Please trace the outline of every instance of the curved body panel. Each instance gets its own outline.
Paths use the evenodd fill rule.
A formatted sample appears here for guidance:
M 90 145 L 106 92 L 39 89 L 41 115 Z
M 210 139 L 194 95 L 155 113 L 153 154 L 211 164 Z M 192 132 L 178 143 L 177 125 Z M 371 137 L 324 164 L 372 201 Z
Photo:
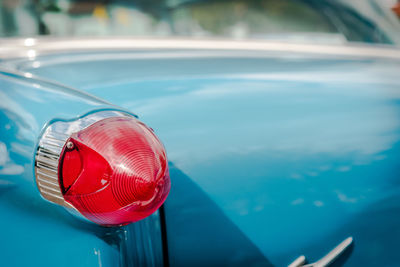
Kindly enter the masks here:
M 166 218 L 170 264 L 178 266 L 208 263 L 238 265 L 287 265 L 302 253 L 314 262 L 346 237 L 353 236 L 355 246 L 347 260 L 348 266 L 396 266 L 400 232 L 396 229 L 400 221 L 399 188 L 400 95 L 398 73 L 400 62 L 394 54 L 393 59 L 364 55 L 333 55 L 311 52 L 233 51 L 228 57 L 211 49 L 202 50 L 129 52 L 88 55 L 87 58 L 72 54 L 59 60 L 57 56 L 37 57 L 33 63 L 19 61 L 13 64 L 19 69 L 84 90 L 138 114 L 143 121 L 154 128 L 166 147 L 170 161 L 172 187 L 170 196 L 166 203 Z M 36 61 L 41 67 L 33 67 Z
M 0 123 L 1 127 L 0 150 L 0 212 L 3 216 L 0 225 L 2 230 L 0 246 L 3 266 L 111 266 L 139 264 L 158 265 L 162 260 L 158 213 L 137 224 L 124 227 L 106 228 L 75 218 L 63 207 L 52 204 L 41 197 L 35 182 L 34 173 L 34 157 L 41 132 L 45 125 L 50 121 L 56 119 L 73 119 L 96 110 L 116 109 L 116 107 L 104 101 L 84 93 L 66 87 L 32 78 L 30 74 L 24 76 L 17 73 L 2 71 L 0 75 Z

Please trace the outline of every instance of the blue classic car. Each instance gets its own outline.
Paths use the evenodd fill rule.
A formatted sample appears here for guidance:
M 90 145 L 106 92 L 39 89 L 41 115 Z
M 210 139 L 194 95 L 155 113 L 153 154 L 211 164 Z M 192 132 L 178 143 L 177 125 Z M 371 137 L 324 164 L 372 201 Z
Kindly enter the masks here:
M 48 33 L 64 37 L 2 38 L 0 46 L 0 259 L 0 266 L 340 266 L 399 266 L 400 226 L 400 26 L 394 15 L 374 1 L 255 1 L 135 1 L 109 1 L 108 6 L 90 1 L 83 6 L 73 0 L 67 7 L 48 6 L 32 23 L 39 26 L 33 34 Z M 31 12 L 3 1 L 3 35 L 24 36 L 18 14 Z M 114 32 L 119 35 L 146 35 L 151 37 L 66 37 L 90 33 L 109 35 Z

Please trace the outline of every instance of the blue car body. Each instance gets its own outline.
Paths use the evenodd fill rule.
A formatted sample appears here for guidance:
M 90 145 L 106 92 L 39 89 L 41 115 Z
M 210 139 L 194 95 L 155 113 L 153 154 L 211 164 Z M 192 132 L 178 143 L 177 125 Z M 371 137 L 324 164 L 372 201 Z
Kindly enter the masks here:
M 150 49 L 150 41 L 126 39 L 118 41 L 98 40 L 100 48 L 87 49 L 89 40 L 75 40 L 82 48 L 72 49 L 46 50 L 46 44 L 62 47 L 68 41 L 38 40 L 35 57 L 12 57 L 3 61 L 0 77 L 1 150 L 0 189 L 1 238 L 0 249 L 4 266 L 128 266 L 157 265 L 186 266 L 222 265 L 237 266 L 285 266 L 302 254 L 311 262 L 316 261 L 347 237 L 352 236 L 355 244 L 336 264 L 348 266 L 398 266 L 398 248 L 400 244 L 400 82 L 400 52 L 397 48 L 368 45 L 351 46 L 297 45 L 284 43 L 204 41 L 181 41 L 179 47 L 172 47 L 170 41 L 160 41 Z M 34 180 L 34 154 L 43 127 L 54 119 L 73 119 L 95 111 L 105 109 L 123 110 L 137 114 L 140 120 L 153 128 L 164 144 L 168 153 L 172 188 L 163 210 L 142 221 L 123 227 L 105 228 L 77 219 L 63 208 L 50 203 L 41 198 Z M 29 53 L 29 48 L 12 49 Z

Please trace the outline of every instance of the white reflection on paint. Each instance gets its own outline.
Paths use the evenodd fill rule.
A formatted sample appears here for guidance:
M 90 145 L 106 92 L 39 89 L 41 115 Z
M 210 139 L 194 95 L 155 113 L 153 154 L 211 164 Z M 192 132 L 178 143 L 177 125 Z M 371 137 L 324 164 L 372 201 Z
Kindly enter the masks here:
M 15 163 L 11 161 L 7 148 L 6 144 L 2 142 L 0 142 L 0 174 L 3 175 L 15 175 L 20 174 L 24 172 L 24 170 L 23 166 L 15 164 Z
M 98 266 L 101 267 L 102 267 L 101 254 L 101 253 L 100 249 L 98 249 L 94 248 L 94 254 L 97 256 L 98 260 Z
M 0 166 L 4 166 L 9 159 L 9 158 L 6 145 L 4 143 L 0 142 Z
M 32 67 L 34 68 L 38 68 L 42 65 L 41 64 L 39 61 L 34 61 L 32 64 Z
M 357 201 L 357 199 L 355 198 L 351 198 L 346 195 L 343 193 L 339 191 L 336 191 L 337 196 L 338 198 L 341 202 L 350 203 L 356 203 Z
M 225 154 L 238 154 L 242 155 L 265 151 L 272 153 L 291 151 L 300 151 L 304 154 L 315 154 L 319 153 L 342 154 L 356 151 L 362 155 L 370 155 L 379 153 L 390 148 L 399 138 L 395 131 L 400 125 L 396 108 L 385 104 L 383 100 L 390 98 L 400 98 L 400 94 L 389 91 L 378 91 L 374 88 L 339 84 L 336 88 L 333 84 L 327 89 L 323 87 L 316 89 L 311 84 L 309 89 L 301 88 L 297 98 L 295 89 L 282 87 L 279 83 L 266 84 L 265 82 L 253 81 L 223 82 L 188 91 L 182 94 L 165 96 L 148 100 L 140 100 L 123 104 L 141 115 L 152 119 L 159 114 L 168 113 L 175 120 L 169 121 L 168 129 L 159 129 L 164 134 L 163 138 L 175 146 L 173 150 L 175 161 L 181 167 L 198 164 L 198 160 L 210 161 L 212 157 L 221 157 Z M 264 107 L 268 109 L 270 113 L 278 115 L 280 119 L 272 118 L 264 118 L 265 114 L 254 112 L 258 109 L 263 109 L 260 103 L 254 102 L 253 109 L 241 109 L 233 110 L 229 104 L 225 109 L 223 103 L 234 102 L 240 107 L 240 99 L 244 97 L 243 101 L 258 101 L 265 100 Z M 341 110 L 333 106 L 334 101 L 345 98 L 353 98 L 358 101 L 358 107 Z M 191 121 L 187 114 L 199 114 L 204 113 L 203 117 L 194 119 L 192 124 L 185 123 L 186 128 L 183 132 L 180 126 L 181 121 Z M 329 99 L 325 101 L 329 104 L 324 112 L 318 111 L 319 107 L 315 101 L 320 98 Z M 233 135 L 218 135 L 219 132 L 226 132 L 227 127 L 232 128 Z M 360 123 L 361 117 L 368 117 L 369 123 Z M 247 125 L 253 126 L 257 124 L 257 129 L 247 129 Z M 242 138 L 246 138 L 246 142 L 236 142 Z M 272 97 L 275 102 L 268 101 L 268 96 Z M 213 134 L 207 131 L 212 127 Z M 286 101 L 281 106 L 279 101 Z M 365 99 L 365 104 L 360 101 Z M 223 119 L 221 114 L 226 114 Z M 185 148 L 191 147 L 190 151 Z M 213 139 L 207 138 L 211 135 Z M 197 139 L 196 143 L 191 141 Z M 352 86 L 352 90 L 347 89 Z M 258 124 L 253 123 L 258 120 Z
M 313 202 L 314 206 L 319 207 L 325 206 L 323 205 L 325 204 L 321 201 L 317 200 Z
M 347 172 L 351 170 L 351 166 L 341 166 L 337 168 L 337 171 L 342 172 Z
M 292 201 L 291 204 L 292 205 L 299 205 L 304 203 L 304 199 L 303 198 L 299 198 L 297 199 Z
M 28 124 L 30 129 L 26 130 L 25 127 L 16 127 L 20 130 L 17 134 L 17 138 L 21 139 L 24 135 L 25 136 L 32 133 L 29 132 L 34 129 L 34 131 L 38 129 L 38 126 L 36 120 L 31 113 L 27 111 L 20 105 L 12 99 L 5 93 L 0 91 L 0 109 L 7 111 L 8 111 L 13 114 L 18 114 L 24 119 L 24 123 Z M 17 119 L 15 123 L 18 123 Z
M 36 57 L 36 51 L 32 49 L 30 50 L 28 50 L 27 53 L 27 57 L 31 60 L 35 59 Z
M 33 38 L 26 38 L 24 41 L 24 45 L 27 47 L 34 46 L 36 44 L 36 40 Z

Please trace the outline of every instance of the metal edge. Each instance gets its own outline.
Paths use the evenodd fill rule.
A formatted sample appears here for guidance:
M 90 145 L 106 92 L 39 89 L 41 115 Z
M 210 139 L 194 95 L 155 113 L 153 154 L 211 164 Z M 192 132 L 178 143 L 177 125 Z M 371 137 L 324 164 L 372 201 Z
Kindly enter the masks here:
M 36 150 L 35 157 L 34 171 L 36 184 L 42 197 L 51 202 L 69 208 L 75 209 L 70 203 L 66 202 L 63 196 L 59 182 L 58 176 L 59 166 L 59 161 L 67 141 L 71 134 L 84 129 L 96 122 L 106 118 L 115 117 L 119 116 L 124 117 L 128 116 L 136 118 L 136 117 L 123 111 L 111 110 L 103 110 L 87 114 L 84 116 L 77 119 L 68 121 L 58 120 L 50 122 L 46 127 L 40 139 Z
M 355 56 L 369 58 L 377 58 L 400 59 L 400 50 L 398 46 L 390 45 L 354 43 L 341 45 L 334 45 L 298 43 L 271 41 L 231 40 L 217 39 L 206 39 L 200 40 L 173 38 L 162 39 L 152 38 L 124 38 L 120 37 L 108 38 L 69 38 L 59 39 L 44 37 L 39 37 L 35 38 L 24 38 L 0 39 L 0 58 L 6 59 L 15 58 L 24 58 L 33 59 L 39 55 L 64 52 L 69 52 L 124 49 L 129 50 L 141 49 L 148 50 L 156 49 L 216 50 L 249 51 L 284 52 L 294 52 L 312 54 L 319 54 L 337 56 Z

